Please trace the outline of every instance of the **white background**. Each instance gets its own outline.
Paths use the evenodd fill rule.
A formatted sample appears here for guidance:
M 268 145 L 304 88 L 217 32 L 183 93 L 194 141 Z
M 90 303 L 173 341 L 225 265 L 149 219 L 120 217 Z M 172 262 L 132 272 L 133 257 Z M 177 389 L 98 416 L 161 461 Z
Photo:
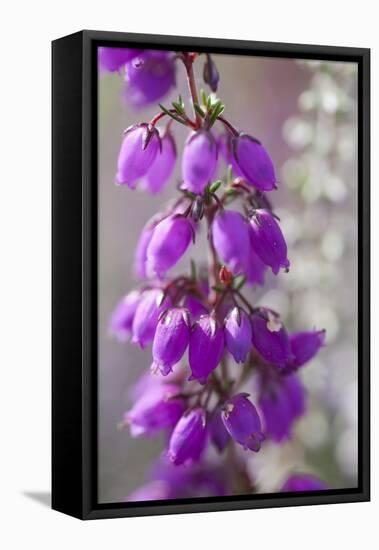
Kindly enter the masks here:
M 363 546 L 374 547 L 378 541 L 378 438 L 375 433 L 379 399 L 376 395 L 376 366 L 373 360 L 373 426 L 372 503 L 298 508 L 99 521 L 84 523 L 52 511 L 26 494 L 48 492 L 50 481 L 50 284 L 50 41 L 83 28 L 165 34 L 171 34 L 368 47 L 372 48 L 372 154 L 372 193 L 374 214 L 378 203 L 377 176 L 378 121 L 376 105 L 379 90 L 378 39 L 377 19 L 374 1 L 289 0 L 273 1 L 235 0 L 228 2 L 142 0 L 138 2 L 106 0 L 46 2 L 30 1 L 3 3 L 1 16 L 0 157 L 0 255 L 1 368 L 0 403 L 1 441 L 0 463 L 0 544 L 4 549 L 24 548 L 53 549 L 118 547 L 164 549 L 210 548 L 229 549 L 237 547 L 295 549 L 343 546 L 344 550 Z M 373 215 L 373 282 L 378 260 L 376 241 L 378 218 Z M 373 287 L 373 312 L 378 305 L 378 290 Z M 373 321 L 373 352 L 377 350 L 376 325 Z

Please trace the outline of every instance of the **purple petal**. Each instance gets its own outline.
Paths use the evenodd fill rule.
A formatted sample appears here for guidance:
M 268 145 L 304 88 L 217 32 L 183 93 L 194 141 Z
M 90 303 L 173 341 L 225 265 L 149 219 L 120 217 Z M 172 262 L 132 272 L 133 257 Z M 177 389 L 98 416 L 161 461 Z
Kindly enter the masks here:
M 279 225 L 271 213 L 262 209 L 255 211 L 250 221 L 250 235 L 252 247 L 255 252 L 266 265 L 270 266 L 275 276 L 281 268 L 288 270 L 290 263 L 287 257 L 287 246 Z
M 121 185 L 127 185 L 132 189 L 134 189 L 138 180 L 146 175 L 160 149 L 160 138 L 157 130 L 153 127 L 146 124 L 141 124 L 127 130 L 122 143 L 118 159 L 118 169 L 116 177 L 117 183 Z
M 246 134 L 242 134 L 234 140 L 233 148 L 236 161 L 245 179 L 251 184 L 261 191 L 270 191 L 276 188 L 276 178 L 273 164 L 266 150 L 257 140 Z
M 181 259 L 193 239 L 193 234 L 194 230 L 191 221 L 187 218 L 177 215 L 166 217 L 155 228 L 151 239 L 147 248 L 147 272 L 149 276 L 156 276 L 161 277 Z
M 237 363 L 244 363 L 250 350 L 252 347 L 252 331 L 250 319 L 245 312 L 236 307 L 234 307 L 225 320 L 224 333 L 226 346 L 228 350 L 234 358 Z
M 165 96 L 175 85 L 175 63 L 171 52 L 152 50 L 145 50 L 142 54 L 126 65 L 126 71 L 125 78 L 127 85 L 125 92 L 125 97 L 134 107 L 138 109 L 157 102 Z
M 198 380 L 200 384 L 205 384 L 209 375 L 217 366 L 223 354 L 224 348 L 224 337 L 222 328 L 218 325 L 216 320 L 209 315 L 203 315 L 195 324 L 191 333 L 189 345 L 189 364 L 192 372 L 190 380 Z
M 217 163 L 217 145 L 211 133 L 205 130 L 201 130 L 189 135 L 185 145 L 182 157 L 182 166 L 183 188 L 184 188 L 196 194 L 202 194 L 205 188 L 214 176 Z
M 243 446 L 245 450 L 249 449 L 255 452 L 259 451 L 264 437 L 262 433 L 261 422 L 255 407 L 247 397 L 247 394 L 240 393 L 225 402 L 223 406 L 222 419 L 227 430 L 233 439 L 238 443 Z
M 181 359 L 188 345 L 190 334 L 190 320 L 188 311 L 183 308 L 172 308 L 163 313 L 158 323 L 155 334 L 152 349 L 154 362 L 153 365 L 159 369 L 163 375 L 167 375 L 172 371 L 172 367 Z
M 168 456 L 173 464 L 178 465 L 190 462 L 195 462 L 199 460 L 205 448 L 207 439 L 207 433 L 205 412 L 202 408 L 192 409 L 189 413 L 184 414 L 176 425 L 172 434 L 169 445 Z

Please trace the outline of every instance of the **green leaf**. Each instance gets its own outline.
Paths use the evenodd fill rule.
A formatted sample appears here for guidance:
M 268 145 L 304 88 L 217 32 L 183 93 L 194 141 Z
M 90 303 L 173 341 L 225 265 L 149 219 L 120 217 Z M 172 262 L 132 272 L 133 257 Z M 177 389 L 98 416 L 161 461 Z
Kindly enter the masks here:
M 209 190 L 211 193 L 215 193 L 219 188 L 222 184 L 223 183 L 222 180 L 218 180 L 214 182 L 213 182 L 210 187 Z
M 187 123 L 173 113 L 172 113 L 161 104 L 159 104 L 159 106 L 164 113 L 172 118 L 176 121 L 186 126 L 187 126 Z
M 202 88 L 200 91 L 201 101 L 202 99 L 202 103 L 206 108 L 207 104 L 207 96 L 204 90 Z
M 204 112 L 199 105 L 200 104 L 195 103 L 194 106 L 195 109 L 199 115 L 203 118 L 205 117 L 205 113 Z
M 174 101 L 173 100 L 172 104 L 175 110 L 181 115 L 185 114 L 184 113 L 184 110 L 181 104 Z

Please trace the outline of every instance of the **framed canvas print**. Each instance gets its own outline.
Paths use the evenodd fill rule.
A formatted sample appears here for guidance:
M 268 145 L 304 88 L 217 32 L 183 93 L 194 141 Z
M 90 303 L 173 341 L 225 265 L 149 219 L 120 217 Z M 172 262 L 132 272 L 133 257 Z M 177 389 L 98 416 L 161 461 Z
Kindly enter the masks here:
M 362 501 L 369 499 L 369 283 L 369 50 L 364 49 L 85 31 L 53 41 L 53 395 L 52 508 L 83 519 Z

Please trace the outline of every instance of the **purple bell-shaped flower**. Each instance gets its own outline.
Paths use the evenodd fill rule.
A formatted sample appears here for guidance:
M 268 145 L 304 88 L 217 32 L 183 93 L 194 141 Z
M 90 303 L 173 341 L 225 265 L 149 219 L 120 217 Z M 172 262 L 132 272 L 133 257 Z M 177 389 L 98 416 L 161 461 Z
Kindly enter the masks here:
M 141 50 L 126 48 L 100 47 L 98 50 L 98 56 L 99 66 L 101 71 L 117 72 L 127 63 L 142 52 Z
M 272 161 L 267 152 L 260 142 L 248 134 L 241 133 L 238 137 L 234 138 L 232 146 L 234 156 L 238 166 L 244 177 L 248 182 L 261 191 L 270 191 L 276 188 L 276 179 L 274 167 Z
M 253 339 L 253 345 L 262 357 L 268 362 L 275 365 L 280 368 L 284 368 L 292 357 L 288 335 L 278 316 L 269 310 L 261 308 L 259 312 L 253 315 L 252 321 Z
M 216 215 L 212 224 L 212 233 L 214 245 L 217 252 L 223 263 L 225 263 L 234 275 L 244 272 L 244 268 L 248 258 L 251 247 L 249 236 L 249 226 L 241 214 L 238 212 L 230 210 L 226 210 L 220 212 Z
M 202 408 L 196 408 L 185 414 L 179 420 L 174 429 L 170 439 L 168 451 L 168 456 L 172 463 L 179 465 L 187 463 L 196 462 L 200 459 L 206 445 L 207 439 L 206 414 Z
M 141 183 L 142 187 L 149 191 L 151 194 L 156 194 L 163 190 L 163 189 L 168 182 L 174 170 L 176 161 L 176 147 L 174 139 L 170 132 L 165 132 L 161 139 L 161 149 L 157 154 L 145 177 Z
M 290 345 L 292 354 L 292 358 L 290 362 L 289 367 L 295 370 L 310 361 L 319 351 L 324 346 L 325 340 L 325 330 L 314 330 L 312 331 L 307 331 L 294 333 L 289 336 Z
M 225 343 L 227 348 L 237 363 L 244 363 L 250 350 L 252 347 L 252 333 L 251 322 L 248 316 L 244 311 L 237 307 L 234 307 L 229 313 L 225 319 L 224 328 Z
M 145 392 L 124 416 L 125 423 L 129 424 L 132 437 L 152 435 L 163 429 L 171 428 L 175 426 L 183 413 L 184 409 L 184 404 L 183 399 L 174 397 L 180 393 L 180 387 L 172 384 L 163 384 L 157 383 L 147 387 Z
M 133 335 L 132 342 L 139 344 L 142 349 L 153 340 L 159 316 L 164 310 L 170 306 L 170 301 L 168 297 L 165 298 L 162 303 L 163 293 L 162 289 L 152 289 L 144 291 L 138 305 L 133 319 L 132 332 Z
M 325 483 L 314 476 L 307 474 L 294 474 L 289 477 L 286 481 L 281 489 L 281 492 L 296 492 L 311 491 L 326 490 L 329 488 Z
M 149 104 L 158 102 L 161 99 L 174 87 L 176 82 L 175 73 L 175 63 L 172 52 L 161 51 L 157 50 L 146 50 L 126 65 L 125 79 L 127 84 L 125 91 L 125 97 L 130 104 L 137 109 L 142 108 Z
M 182 166 L 183 188 L 196 194 L 202 194 L 208 184 L 214 176 L 217 164 L 217 144 L 212 134 L 206 130 L 200 130 L 191 134 L 188 138 L 185 145 L 182 157 Z
M 205 384 L 209 375 L 217 366 L 223 354 L 224 348 L 224 337 L 222 328 L 218 324 L 216 320 L 210 315 L 203 315 L 194 325 L 191 332 L 189 344 L 189 363 L 192 373 L 189 380 L 198 380 L 200 384 Z
M 277 275 L 281 267 L 288 270 L 290 265 L 287 256 L 287 245 L 278 223 L 272 214 L 267 210 L 260 209 L 255 211 L 250 220 L 250 236 L 252 247 L 256 253 L 265 264 L 271 267 L 273 273 Z
M 162 375 L 166 376 L 172 371 L 172 367 L 180 361 L 188 345 L 190 334 L 190 328 L 191 324 L 188 310 L 181 308 L 172 308 L 165 311 L 159 319 L 155 333 L 152 350 L 153 356 L 153 368 L 158 368 Z
M 232 438 L 246 450 L 249 449 L 255 452 L 259 451 L 264 437 L 259 416 L 256 409 L 252 403 L 248 398 L 248 394 L 240 393 L 225 402 L 223 406 L 222 419 L 227 430 Z
M 268 369 L 265 368 L 265 374 L 261 375 L 258 405 L 262 415 L 264 423 L 266 436 L 271 438 L 278 443 L 291 438 L 293 425 L 298 418 L 304 414 L 305 410 L 305 390 L 300 380 L 295 374 L 287 376 L 283 376 L 273 371 L 267 376 Z
M 141 299 L 141 292 L 138 290 L 133 290 L 125 296 L 122 299 L 117 305 L 112 314 L 109 324 L 110 333 L 117 337 L 120 341 L 124 341 L 128 339 L 132 331 L 132 327 L 135 313 Z
M 146 253 L 146 271 L 149 276 L 156 276 L 161 277 L 181 259 L 194 237 L 194 229 L 193 222 L 188 218 L 178 214 L 169 216 L 157 224 L 148 245 Z
M 155 127 L 146 123 L 142 123 L 131 127 L 125 132 L 118 159 L 118 168 L 116 178 L 117 183 L 121 185 L 126 185 L 132 189 L 136 187 L 137 181 L 141 178 L 146 175 L 153 163 L 161 147 L 161 143 L 158 131 Z
M 275 275 L 279 272 L 280 268 L 289 269 L 290 263 L 287 257 L 287 246 L 283 235 L 279 225 L 275 218 L 269 211 L 263 209 L 259 209 L 254 211 L 253 215 L 250 220 L 250 236 L 253 249 L 263 262 L 267 265 L 271 267 L 272 271 Z

